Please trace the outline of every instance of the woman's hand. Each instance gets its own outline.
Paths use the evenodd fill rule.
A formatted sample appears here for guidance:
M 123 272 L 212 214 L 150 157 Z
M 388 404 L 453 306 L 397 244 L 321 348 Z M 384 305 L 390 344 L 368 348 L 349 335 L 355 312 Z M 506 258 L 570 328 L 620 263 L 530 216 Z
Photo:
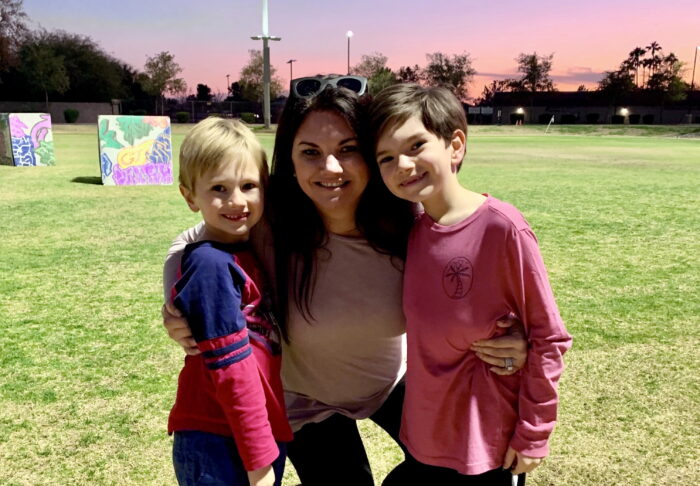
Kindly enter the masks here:
M 523 324 L 515 317 L 507 317 L 497 322 L 498 327 L 508 328 L 506 335 L 491 339 L 474 341 L 471 348 L 478 358 L 487 363 L 493 365 L 490 370 L 495 373 L 504 376 L 514 374 L 525 365 L 527 358 L 527 341 L 524 330 Z
M 515 450 L 511 447 L 509 447 L 506 453 L 503 466 L 503 469 L 510 469 L 512 474 L 516 476 L 523 473 L 529 473 L 537 467 L 543 462 L 543 458 L 538 458 L 526 456 Z
M 193 337 L 187 321 L 173 304 L 169 302 L 162 307 L 163 324 L 170 338 L 180 344 L 188 355 L 198 355 L 200 352 Z

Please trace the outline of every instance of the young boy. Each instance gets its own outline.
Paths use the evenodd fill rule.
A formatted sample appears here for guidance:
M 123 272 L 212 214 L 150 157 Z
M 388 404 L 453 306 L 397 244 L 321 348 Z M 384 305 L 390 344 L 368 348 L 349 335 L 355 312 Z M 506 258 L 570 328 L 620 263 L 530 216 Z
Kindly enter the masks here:
M 383 90 L 371 105 L 370 131 L 375 135 L 375 154 L 384 183 L 398 197 L 422 204 L 425 212 L 418 216 L 410 237 L 404 276 L 403 300 L 408 342 L 407 383 L 400 438 L 418 462 L 408 460 L 391 473 L 385 484 L 402 484 L 409 477 L 418 484 L 465 485 L 511 485 L 512 476 L 532 471 L 548 453 L 547 441 L 556 421 L 557 385 L 563 366 L 562 355 L 571 343 L 558 312 L 534 234 L 517 209 L 490 196 L 470 191 L 460 186 L 457 175 L 465 153 L 467 127 L 462 104 L 445 88 L 426 88 L 414 84 L 399 84 Z M 498 335 L 497 319 L 513 313 L 524 323 L 530 345 L 526 367 L 514 376 L 501 376 L 489 371 L 489 365 L 478 359 L 470 348 L 475 341 Z M 503 368 L 513 365 L 504 360 Z
M 250 229 L 260 220 L 263 210 L 263 194 L 267 176 L 266 156 L 254 134 L 240 122 L 209 117 L 195 126 L 186 137 L 180 150 L 180 190 L 191 210 L 202 212 L 205 236 L 202 241 L 188 245 L 183 254 L 179 279 L 173 288 L 173 302 L 187 319 L 201 354 L 187 357 L 179 378 L 177 397 L 169 418 L 168 431 L 174 433 L 173 460 L 178 483 L 183 484 L 280 486 L 285 458 L 284 443 L 293 439 L 285 413 L 281 381 L 278 331 L 268 312 L 260 267 L 246 244 Z

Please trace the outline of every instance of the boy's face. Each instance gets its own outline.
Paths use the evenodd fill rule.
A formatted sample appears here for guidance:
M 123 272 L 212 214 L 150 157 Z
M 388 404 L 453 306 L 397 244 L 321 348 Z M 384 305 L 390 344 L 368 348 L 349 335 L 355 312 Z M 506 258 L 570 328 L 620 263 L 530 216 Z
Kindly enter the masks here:
M 440 198 L 446 186 L 457 182 L 456 168 L 463 159 L 465 148 L 465 134 L 460 130 L 455 130 L 452 140 L 446 141 L 427 130 L 418 116 L 413 116 L 401 125 L 389 126 L 380 136 L 377 145 L 376 156 L 382 178 L 391 192 L 398 197 L 414 202 L 425 203 L 436 197 Z
M 250 158 L 244 162 L 225 161 L 219 168 L 210 170 L 196 179 L 194 191 L 190 191 L 180 185 L 181 192 L 193 212 L 201 211 L 208 237 L 217 241 L 225 243 L 232 243 L 244 241 L 248 239 L 250 229 L 260 220 L 263 212 L 263 190 L 259 169 L 253 160 Z

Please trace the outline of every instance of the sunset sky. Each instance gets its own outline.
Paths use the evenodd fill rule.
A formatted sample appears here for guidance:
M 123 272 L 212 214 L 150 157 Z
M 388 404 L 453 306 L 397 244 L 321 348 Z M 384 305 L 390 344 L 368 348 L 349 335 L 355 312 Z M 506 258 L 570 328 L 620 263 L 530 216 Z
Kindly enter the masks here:
M 466 0 L 357 0 L 353 1 L 269 0 L 269 34 L 282 37 L 281 42 L 271 42 L 271 62 L 286 87 L 289 80 L 289 58 L 298 60 L 293 64 L 294 77 L 328 73 L 345 73 L 347 68 L 347 31 L 352 30 L 350 65 L 358 63 L 362 54 L 381 53 L 387 56 L 389 67 L 395 70 L 404 65 L 426 65 L 425 54 L 439 51 L 448 54 L 469 52 L 478 73 L 469 89 L 470 96 L 478 97 L 485 82 L 516 76 L 516 57 L 520 53 L 554 54 L 552 75 L 558 90 L 573 90 L 582 84 L 593 88 L 605 70 L 614 70 L 635 46 L 645 47 L 656 40 L 666 53 L 673 52 L 686 64 L 686 79 L 690 81 L 695 50 L 700 43 L 700 0 L 590 0 L 583 2 L 560 0 L 479 2 Z M 119 2 L 100 0 L 23 0 L 32 28 L 59 29 L 91 37 L 107 52 L 141 70 L 147 56 L 169 50 L 183 69 L 182 75 L 193 93 L 197 83 L 206 83 L 215 92 L 226 92 L 226 74 L 234 82 L 248 59 L 248 49 L 261 49 L 262 42 L 249 39 L 262 31 L 261 0 L 212 0 L 205 2 L 178 0 L 123 0 Z

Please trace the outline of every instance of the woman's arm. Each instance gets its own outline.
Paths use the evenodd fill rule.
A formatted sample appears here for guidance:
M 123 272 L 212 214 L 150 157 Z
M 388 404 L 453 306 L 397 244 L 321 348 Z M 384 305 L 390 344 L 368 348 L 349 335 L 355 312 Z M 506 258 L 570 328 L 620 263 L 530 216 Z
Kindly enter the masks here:
M 473 343 L 471 349 L 475 353 L 478 358 L 487 363 L 493 365 L 490 370 L 499 375 L 511 375 L 523 368 L 527 360 L 528 345 L 523 324 L 520 320 L 515 317 L 508 317 L 497 322 L 498 327 L 507 328 L 506 335 L 486 340 L 478 340 Z

